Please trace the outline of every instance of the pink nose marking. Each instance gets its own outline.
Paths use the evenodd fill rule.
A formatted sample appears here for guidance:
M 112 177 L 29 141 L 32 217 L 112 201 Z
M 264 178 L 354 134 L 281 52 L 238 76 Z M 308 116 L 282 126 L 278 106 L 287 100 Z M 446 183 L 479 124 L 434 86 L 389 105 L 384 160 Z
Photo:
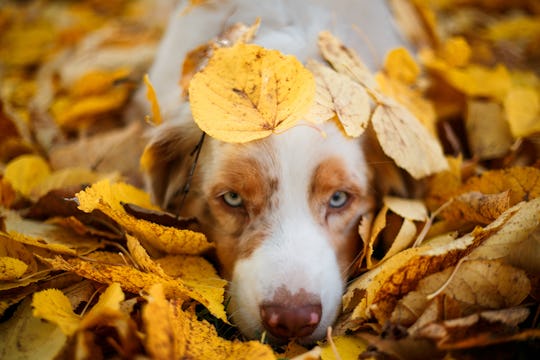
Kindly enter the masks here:
M 319 324 L 322 308 L 320 304 L 311 304 L 298 307 L 289 308 L 278 305 L 265 305 L 261 306 L 261 317 L 264 327 L 273 335 L 281 339 L 299 338 L 311 335 L 315 330 Z
M 318 326 L 321 319 L 322 311 L 322 306 L 317 296 L 308 293 L 303 289 L 293 295 L 285 288 L 281 286 L 276 293 L 271 302 L 265 303 L 260 306 L 260 314 L 263 325 L 268 332 L 274 336 L 281 339 L 301 338 L 311 335 Z
M 320 319 L 320 317 L 318 313 L 313 312 L 309 315 L 311 315 L 309 323 L 311 325 L 317 325 L 319 323 Z

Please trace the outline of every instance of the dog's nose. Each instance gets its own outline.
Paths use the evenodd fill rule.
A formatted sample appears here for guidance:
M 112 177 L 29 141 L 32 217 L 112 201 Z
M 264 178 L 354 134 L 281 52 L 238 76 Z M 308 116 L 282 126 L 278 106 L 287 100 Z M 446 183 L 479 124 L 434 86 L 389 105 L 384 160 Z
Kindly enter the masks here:
M 268 304 L 260 306 L 260 313 L 263 324 L 267 331 L 276 337 L 282 339 L 299 338 L 311 335 L 315 330 L 319 323 L 321 318 L 322 308 L 321 303 L 296 306 L 286 306 L 278 304 Z

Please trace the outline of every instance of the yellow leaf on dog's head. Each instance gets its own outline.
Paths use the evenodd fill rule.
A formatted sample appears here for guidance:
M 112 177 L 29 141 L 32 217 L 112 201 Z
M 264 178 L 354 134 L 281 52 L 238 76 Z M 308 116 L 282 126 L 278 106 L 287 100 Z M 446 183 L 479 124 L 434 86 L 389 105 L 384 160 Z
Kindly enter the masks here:
M 200 128 L 211 136 L 222 141 L 240 143 L 263 138 L 275 132 L 282 132 L 293 126 L 306 114 L 313 102 L 315 91 L 315 81 L 312 74 L 294 57 L 286 56 L 274 50 L 268 50 L 256 45 L 238 44 L 230 48 L 223 48 L 216 51 L 205 68 L 194 76 L 190 83 L 189 92 L 191 108 L 194 120 Z

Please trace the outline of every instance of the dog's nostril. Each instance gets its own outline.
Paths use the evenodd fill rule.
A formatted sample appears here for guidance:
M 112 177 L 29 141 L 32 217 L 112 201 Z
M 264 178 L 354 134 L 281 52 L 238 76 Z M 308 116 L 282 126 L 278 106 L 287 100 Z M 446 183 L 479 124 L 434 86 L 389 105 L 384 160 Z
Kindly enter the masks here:
M 320 322 L 322 310 L 321 304 L 314 304 L 295 306 L 285 306 L 277 304 L 265 304 L 260 307 L 260 313 L 263 324 L 267 331 L 276 337 L 284 339 L 299 338 L 311 335 L 315 330 Z

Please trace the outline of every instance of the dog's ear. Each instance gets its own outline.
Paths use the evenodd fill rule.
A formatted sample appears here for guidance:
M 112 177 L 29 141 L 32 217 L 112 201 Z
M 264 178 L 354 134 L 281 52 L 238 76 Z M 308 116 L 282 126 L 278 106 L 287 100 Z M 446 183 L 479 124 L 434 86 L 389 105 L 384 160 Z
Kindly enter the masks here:
M 145 173 L 145 181 L 147 189 L 150 193 L 154 202 L 165 209 L 170 208 L 173 200 L 181 192 L 185 185 L 191 167 L 194 160 L 193 153 L 202 135 L 202 133 L 193 122 L 187 122 L 179 123 L 172 122 L 162 124 L 153 130 L 142 159 L 142 166 Z

